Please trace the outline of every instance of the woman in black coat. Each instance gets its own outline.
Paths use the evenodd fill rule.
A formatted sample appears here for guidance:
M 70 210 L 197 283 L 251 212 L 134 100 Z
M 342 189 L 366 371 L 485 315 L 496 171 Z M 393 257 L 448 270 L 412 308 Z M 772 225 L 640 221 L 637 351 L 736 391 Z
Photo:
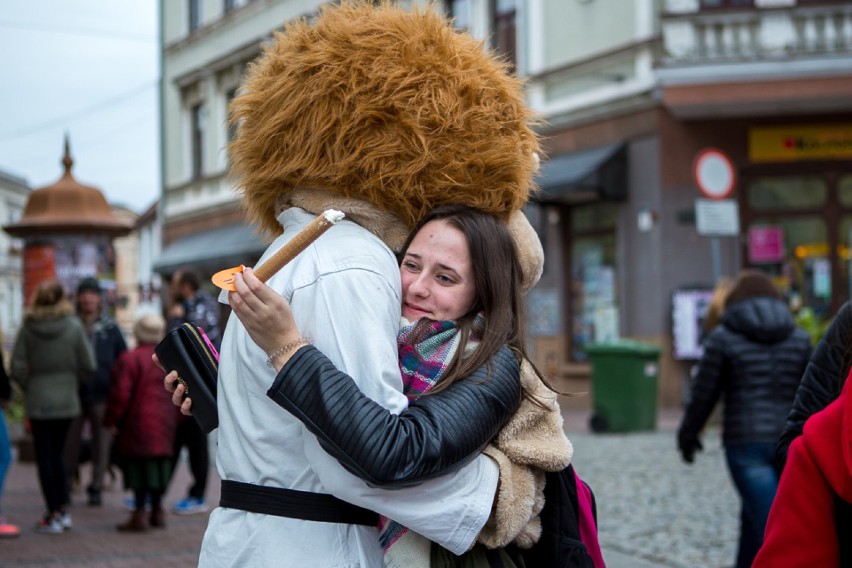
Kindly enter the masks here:
M 852 304 L 845 302 L 817 345 L 807 366 L 795 396 L 792 408 L 787 416 L 785 428 L 780 437 L 777 450 L 777 456 L 779 471 L 783 468 L 790 443 L 801 434 L 806 420 L 812 415 L 822 410 L 839 396 L 852 364 Z
M 686 463 L 693 463 L 695 451 L 702 448 L 698 437 L 717 401 L 724 395 L 723 441 L 729 470 L 742 502 L 740 535 L 737 568 L 750 566 L 762 542 L 766 520 L 778 485 L 778 475 L 774 465 L 776 445 L 811 352 L 809 336 L 803 329 L 796 327 L 792 316 L 780 293 L 766 273 L 744 269 L 735 281 L 725 302 L 725 310 L 720 323 L 705 339 L 691 398 L 678 433 L 678 446 Z

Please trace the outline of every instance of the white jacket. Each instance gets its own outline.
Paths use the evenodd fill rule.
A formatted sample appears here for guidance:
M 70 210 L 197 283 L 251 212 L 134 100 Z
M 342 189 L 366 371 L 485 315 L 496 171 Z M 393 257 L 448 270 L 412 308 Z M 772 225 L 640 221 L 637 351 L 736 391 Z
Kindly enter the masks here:
M 331 494 L 400 522 L 458 554 L 470 548 L 489 515 L 498 480 L 497 465 L 483 455 L 455 473 L 411 488 L 392 490 L 373 489 L 344 469 L 324 451 L 302 424 L 265 395 L 276 375 L 266 364 L 266 355 L 252 341 L 236 316 L 229 318 L 222 343 L 218 393 L 219 421 L 217 467 L 222 479 Z M 407 406 L 399 374 L 396 344 L 401 294 L 398 267 L 393 253 L 373 234 L 346 219 L 336 225 L 267 282 L 289 300 L 300 329 L 339 368 L 352 376 L 365 394 L 396 413 Z M 218 508 L 211 514 L 198 565 L 238 567 L 382 567 L 382 557 L 374 527 L 313 522 Z M 290 208 L 278 216 L 285 233 L 269 246 L 261 262 L 316 217 L 300 209 Z

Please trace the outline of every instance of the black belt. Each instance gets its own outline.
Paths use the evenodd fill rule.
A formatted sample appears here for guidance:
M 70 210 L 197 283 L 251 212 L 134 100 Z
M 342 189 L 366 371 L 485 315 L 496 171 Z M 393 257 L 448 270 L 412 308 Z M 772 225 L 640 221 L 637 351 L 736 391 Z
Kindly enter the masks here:
M 269 487 L 236 481 L 222 480 L 219 507 L 235 509 L 256 513 L 299 519 L 322 522 L 376 526 L 380 517 L 377 513 L 351 504 L 330 495 L 273 487 Z

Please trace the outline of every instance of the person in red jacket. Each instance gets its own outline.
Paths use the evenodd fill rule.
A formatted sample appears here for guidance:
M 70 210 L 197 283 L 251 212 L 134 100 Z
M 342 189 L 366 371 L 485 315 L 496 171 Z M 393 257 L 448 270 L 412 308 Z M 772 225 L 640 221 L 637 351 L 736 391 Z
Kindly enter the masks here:
M 849 529 L 839 512 L 852 508 L 852 385 L 847 377 L 840 396 L 823 410 L 811 416 L 804 425 L 803 434 L 793 441 L 788 452 L 786 465 L 768 518 L 763 545 L 752 566 L 757 568 L 836 567 L 852 565 L 852 543 L 849 539 Z
M 134 491 L 136 508 L 128 521 L 116 527 L 120 532 L 144 532 L 150 527 L 161 528 L 165 526 L 165 517 L 161 500 L 171 478 L 174 437 L 180 415 L 176 412 L 169 395 L 162 387 L 162 371 L 151 361 L 155 346 L 164 336 L 165 322 L 160 316 L 151 314 L 140 317 L 135 324 L 134 333 L 138 346 L 120 357 L 115 367 L 105 419 L 105 426 L 115 429 L 117 435 L 115 449 L 122 466 L 125 488 Z M 151 504 L 150 517 L 146 520 L 145 511 L 146 501 Z

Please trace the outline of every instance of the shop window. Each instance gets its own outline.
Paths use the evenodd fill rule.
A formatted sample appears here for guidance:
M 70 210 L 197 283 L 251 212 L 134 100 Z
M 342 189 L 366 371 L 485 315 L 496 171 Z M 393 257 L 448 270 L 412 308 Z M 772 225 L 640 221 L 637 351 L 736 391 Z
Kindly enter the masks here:
M 852 273 L 852 216 L 846 215 L 841 218 L 838 228 L 838 247 L 837 255 L 839 259 L 841 287 L 847 298 L 852 298 L 852 279 L 849 278 Z
M 749 265 L 762 268 L 771 275 L 795 312 L 805 306 L 821 317 L 829 314 L 832 296 L 831 273 L 831 256 L 828 243 L 828 228 L 824 219 L 815 215 L 790 217 L 778 216 L 758 218 L 748 226 L 749 239 L 747 259 Z
M 615 229 L 617 209 L 612 203 L 598 203 L 572 208 L 570 213 L 571 233 L 571 300 L 572 304 L 571 341 L 571 360 L 584 362 L 588 359 L 585 348 L 588 344 L 616 339 L 619 335 L 618 304 L 618 281 L 616 267 L 616 246 Z
M 610 204 L 596 204 L 592 205 L 572 208 L 571 213 L 571 229 L 573 234 L 580 234 L 607 229 L 614 229 L 616 226 L 618 209 Z
M 786 177 L 770 177 L 758 178 L 749 184 L 747 193 L 748 205 L 755 210 L 813 209 L 824 205 L 828 195 L 828 189 L 824 179 L 818 177 L 802 176 L 790 176 Z
M 838 199 L 841 205 L 845 207 L 852 207 L 852 175 L 841 176 L 838 182 Z

